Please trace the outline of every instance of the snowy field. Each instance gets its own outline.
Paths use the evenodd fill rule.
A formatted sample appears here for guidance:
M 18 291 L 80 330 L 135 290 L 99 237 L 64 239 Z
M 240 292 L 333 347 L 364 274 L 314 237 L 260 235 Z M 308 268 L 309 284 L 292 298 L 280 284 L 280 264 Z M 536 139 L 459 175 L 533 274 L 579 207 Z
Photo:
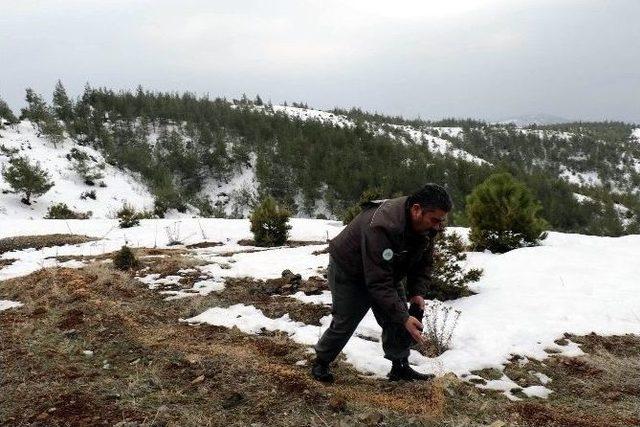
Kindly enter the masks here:
M 572 355 L 581 355 L 580 347 L 573 343 L 561 346 L 553 342 L 566 332 L 581 335 L 593 332 L 603 335 L 632 333 L 640 335 L 640 295 L 638 291 L 640 235 L 612 238 L 551 232 L 541 247 L 518 249 L 502 255 L 487 253 L 469 253 L 466 268 L 480 267 L 485 271 L 479 282 L 473 285 L 475 294 L 449 303 L 461 313 L 452 341 L 452 348 L 437 358 L 427 358 L 413 351 L 410 360 L 418 370 L 442 375 L 450 371 L 466 379 L 473 379 L 472 371 L 487 368 L 501 368 L 513 354 L 543 360 L 550 352 Z M 286 268 L 308 279 L 328 264 L 328 254 L 313 254 L 326 247 L 325 240 L 336 236 L 342 228 L 341 222 L 292 218 L 291 240 L 310 242 L 300 247 L 263 249 L 239 245 L 238 240 L 251 238 L 248 220 L 198 219 L 144 220 L 139 227 L 119 229 L 115 220 L 3 220 L 0 237 L 62 233 L 82 234 L 97 237 L 96 241 L 81 244 L 7 252 L 0 257 L 16 261 L 0 269 L 0 281 L 25 275 L 44 267 L 59 265 L 79 268 L 84 263 L 75 260 L 60 264 L 54 257 L 66 255 L 94 256 L 117 250 L 124 244 L 136 247 L 167 247 L 169 241 L 167 227 L 186 244 L 208 241 L 222 244 L 191 251 L 205 262 L 199 268 L 202 280 L 198 286 L 202 294 L 222 291 L 226 277 L 277 278 Z M 213 307 L 186 321 L 207 323 L 229 327 L 235 326 L 247 333 L 255 333 L 262 329 L 284 331 L 295 341 L 312 346 L 330 322 L 330 316 L 323 318 L 320 327 L 293 321 L 287 316 L 277 319 L 269 319 L 256 307 L 239 304 L 227 308 Z M 348 362 L 364 374 L 384 376 L 391 366 L 383 357 L 380 342 L 380 329 L 369 312 L 344 351 Z M 508 390 L 518 385 L 504 375 L 501 380 L 491 380 L 481 387 L 503 390 L 508 397 L 516 399 Z M 321 295 L 309 296 L 299 293 L 292 297 L 314 304 L 330 304 L 330 294 L 325 292 Z M 548 387 L 536 386 L 523 389 L 524 394 L 544 397 L 554 389 L 552 382 Z M 153 288 L 163 281 L 176 279 L 152 277 L 141 277 L 141 285 Z M 0 294 L 0 310 L 20 310 L 19 301 L 7 301 Z M 453 228 L 449 230 L 466 236 L 467 229 Z M 173 293 L 170 298 L 187 297 Z M 236 252 L 231 256 L 220 256 L 227 252 Z

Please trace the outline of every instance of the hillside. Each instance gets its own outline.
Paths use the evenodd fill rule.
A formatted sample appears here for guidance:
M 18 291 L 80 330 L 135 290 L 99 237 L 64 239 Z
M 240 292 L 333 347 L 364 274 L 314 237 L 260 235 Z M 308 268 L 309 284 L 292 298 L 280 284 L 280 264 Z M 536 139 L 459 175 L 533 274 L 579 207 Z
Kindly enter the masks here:
M 162 94 L 139 90 L 135 93 L 86 88 L 82 97 L 72 102 L 59 84 L 56 100 L 51 108 L 33 92 L 18 124 L 6 123 L 0 141 L 7 149 L 18 148 L 23 152 L 13 154 L 5 150 L 0 159 L 5 165 L 11 155 L 31 154 L 42 162 L 43 155 L 23 151 L 26 140 L 33 146 L 46 147 L 46 158 L 57 159 L 50 172 L 61 181 L 31 207 L 21 206 L 17 195 L 4 194 L 0 201 L 5 217 L 40 217 L 51 203 L 64 202 L 82 211 L 92 210 L 94 217 L 103 218 L 129 197 L 138 209 L 146 209 L 158 216 L 174 215 L 239 218 L 248 216 L 251 205 L 268 194 L 285 203 L 299 217 L 338 218 L 367 191 L 379 198 L 408 193 L 428 181 L 446 184 L 456 205 L 451 220 L 454 225 L 465 225 L 465 198 L 477 184 L 494 172 L 508 171 L 528 185 L 542 204 L 542 215 L 554 230 L 606 235 L 640 233 L 640 130 L 635 125 L 615 122 L 538 125 L 522 128 L 507 124 L 488 124 L 480 121 L 449 119 L 438 121 L 410 120 L 353 110 L 319 111 L 302 104 L 274 105 L 246 98 L 234 100 L 199 98 L 191 94 Z M 94 189 L 110 206 L 102 208 L 92 201 L 78 200 L 81 193 L 89 190 L 69 170 L 73 165 L 64 165 L 64 159 L 74 144 L 87 151 L 109 172 L 104 175 L 123 182 Z M 55 148 L 51 140 L 65 140 Z
M 91 212 L 91 218 L 115 218 L 115 213 L 125 202 L 140 210 L 148 209 L 153 206 L 153 197 L 146 186 L 136 174 L 118 169 L 106 163 L 102 154 L 89 146 L 82 146 L 68 138 L 54 145 L 39 133 L 31 122 L 26 120 L 0 131 L 0 168 L 7 168 L 10 157 L 27 157 L 31 162 L 38 163 L 46 169 L 55 185 L 41 197 L 28 206 L 20 201 L 21 195 L 10 192 L 11 188 L 0 174 L 0 188 L 3 192 L 0 202 L 0 218 L 42 218 L 46 215 L 48 206 L 58 203 L 65 203 L 76 212 Z M 88 186 L 84 180 L 74 169 L 71 153 L 75 149 L 85 153 L 103 177 Z

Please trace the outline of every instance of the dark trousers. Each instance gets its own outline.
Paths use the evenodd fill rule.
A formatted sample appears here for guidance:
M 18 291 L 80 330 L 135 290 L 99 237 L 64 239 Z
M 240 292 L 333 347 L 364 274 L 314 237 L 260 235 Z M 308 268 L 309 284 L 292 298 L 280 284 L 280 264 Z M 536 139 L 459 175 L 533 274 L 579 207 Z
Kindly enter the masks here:
M 378 323 L 382 328 L 382 345 L 385 357 L 390 360 L 396 360 L 405 358 L 409 356 L 409 349 L 412 343 L 411 337 L 403 324 L 389 322 L 379 308 L 372 301 L 367 291 L 365 283 L 353 280 L 330 258 L 328 269 L 328 282 L 332 296 L 332 312 L 333 318 L 329 328 L 324 333 L 316 345 L 315 348 L 318 359 L 326 363 L 332 362 L 344 347 L 367 312 L 371 308 Z M 406 303 L 406 295 L 402 283 L 397 283 L 398 296 Z

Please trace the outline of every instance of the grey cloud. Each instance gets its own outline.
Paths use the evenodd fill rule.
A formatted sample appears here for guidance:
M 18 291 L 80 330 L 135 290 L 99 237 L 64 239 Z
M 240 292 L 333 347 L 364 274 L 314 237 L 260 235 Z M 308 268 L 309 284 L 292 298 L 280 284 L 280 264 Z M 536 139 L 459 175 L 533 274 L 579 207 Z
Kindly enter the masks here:
M 456 2 L 424 1 L 387 2 L 377 1 L 246 1 L 242 2 L 168 1 L 103 1 L 18 1 L 3 7 L 0 24 L 0 94 L 17 110 L 21 105 L 25 87 L 29 86 L 48 95 L 59 77 L 73 94 L 79 94 L 85 83 L 116 88 L 133 88 L 139 84 L 156 90 L 185 90 L 227 97 L 258 93 L 274 102 L 301 100 L 320 108 L 359 106 L 369 110 L 429 118 L 468 116 L 489 119 L 542 112 L 570 118 L 640 120 L 640 2 L 633 0 L 578 0 L 548 1 L 460 0 Z

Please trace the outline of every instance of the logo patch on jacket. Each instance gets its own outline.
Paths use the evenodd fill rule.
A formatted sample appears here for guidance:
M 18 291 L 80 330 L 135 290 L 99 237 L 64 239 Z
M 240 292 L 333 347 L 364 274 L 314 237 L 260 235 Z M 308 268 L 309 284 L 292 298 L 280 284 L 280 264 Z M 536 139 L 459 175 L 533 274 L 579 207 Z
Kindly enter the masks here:
M 385 261 L 390 261 L 393 257 L 394 253 L 392 249 L 391 248 L 387 248 L 382 252 L 382 256 Z

